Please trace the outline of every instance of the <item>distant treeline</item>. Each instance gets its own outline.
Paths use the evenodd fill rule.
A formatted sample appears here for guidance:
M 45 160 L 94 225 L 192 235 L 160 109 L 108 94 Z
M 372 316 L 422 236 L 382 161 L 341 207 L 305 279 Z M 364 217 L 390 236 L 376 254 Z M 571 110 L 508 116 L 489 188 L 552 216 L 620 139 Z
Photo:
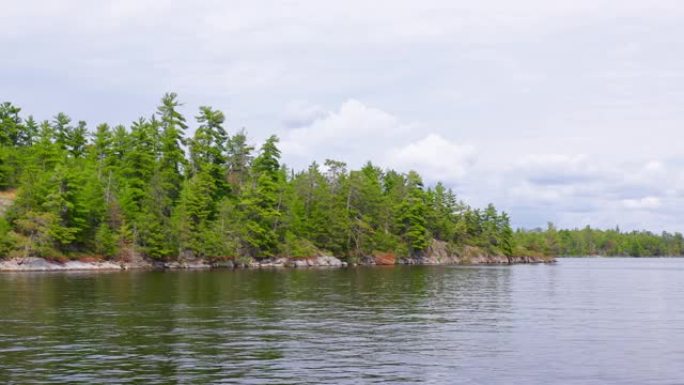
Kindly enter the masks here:
M 636 257 L 647 256 L 684 256 L 684 238 L 681 233 L 673 233 L 664 232 L 657 234 L 647 231 L 621 232 L 618 228 L 609 230 L 592 229 L 588 226 L 582 229 L 564 230 L 559 230 L 552 224 L 548 224 L 547 229 L 523 230 L 517 230 L 514 234 L 514 241 L 517 246 L 517 252 L 529 255 L 574 256 L 632 256 Z
M 369 162 L 359 170 L 349 170 L 341 161 L 327 160 L 324 165 L 314 163 L 304 171 L 292 170 L 281 163 L 277 137 L 271 136 L 255 151 L 243 131 L 226 132 L 224 113 L 207 106 L 198 109 L 193 137 L 186 136 L 189 123 L 180 111 L 176 94 L 165 94 L 155 114 L 135 121 L 129 126 L 101 124 L 90 130 L 84 121 L 75 122 L 63 112 L 44 122 L 21 116 L 21 109 L 9 103 L 0 104 L 0 189 L 12 203 L 0 218 L 0 256 L 58 258 L 97 255 L 109 258 L 129 258 L 138 254 L 157 259 L 174 259 L 179 257 L 232 258 L 264 258 L 274 256 L 308 257 L 326 252 L 352 260 L 379 252 L 390 252 L 400 256 L 419 256 L 427 251 L 434 238 L 448 243 L 451 252 L 457 254 L 474 248 L 486 254 L 507 255 L 516 254 L 508 216 L 490 205 L 484 210 L 470 208 L 440 183 L 427 188 L 417 173 L 381 169 Z

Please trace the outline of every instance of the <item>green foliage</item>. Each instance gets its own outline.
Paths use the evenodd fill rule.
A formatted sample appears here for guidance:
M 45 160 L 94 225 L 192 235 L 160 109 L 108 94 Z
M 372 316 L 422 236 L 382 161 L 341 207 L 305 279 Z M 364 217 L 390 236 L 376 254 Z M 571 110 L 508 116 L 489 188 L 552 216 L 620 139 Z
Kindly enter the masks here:
M 116 236 L 114 232 L 110 228 L 107 224 L 100 224 L 96 231 L 95 238 L 95 244 L 94 249 L 97 254 L 107 257 L 115 257 L 118 253 L 118 244 Z
M 146 208 L 137 216 L 135 230 L 137 244 L 142 252 L 151 258 L 163 260 L 178 255 L 177 239 L 170 224 L 163 214 L 151 208 Z
M 11 227 L 8 221 L 4 217 L 0 216 L 0 258 L 4 258 L 13 250 L 15 245 L 15 241 L 10 233 Z
M 0 103 L 0 145 L 5 146 L 11 146 L 18 145 L 22 130 L 22 121 L 19 115 L 21 109 L 8 102 Z
M 78 158 L 83 156 L 85 152 L 86 138 L 87 132 L 86 123 L 83 121 L 79 121 L 78 125 L 70 132 L 67 138 L 67 148 L 70 155 L 75 158 Z
M 455 253 L 475 248 L 493 254 L 510 255 L 529 247 L 511 231 L 508 216 L 490 205 L 485 210 L 473 209 L 457 199 L 454 193 L 441 184 L 426 188 L 419 174 L 384 170 L 369 162 L 357 170 L 348 170 L 346 164 L 331 159 L 296 173 L 283 165 L 277 137 L 271 135 L 256 153 L 242 130 L 231 134 L 225 129 L 225 114 L 206 106 L 200 107 L 191 139 L 185 136 L 188 126 L 176 94 L 165 94 L 155 114 L 126 126 L 97 125 L 91 133 L 83 120 L 73 125 L 71 117 L 59 112 L 52 120 L 38 123 L 31 117 L 23 120 L 19 108 L 7 103 L 0 105 L 0 189 L 18 188 L 17 198 L 0 227 L 0 253 L 22 256 L 69 256 L 93 253 L 111 258 L 129 258 L 134 251 L 158 259 L 201 257 L 212 259 L 234 258 L 241 260 L 279 256 L 311 257 L 326 251 L 353 261 L 376 253 L 419 257 L 425 253 L 433 239 L 444 240 Z M 628 244 L 634 250 L 649 250 L 648 242 Z
M 13 151 L 14 150 L 10 147 L 1 146 L 0 149 L 0 190 L 4 190 L 12 185 L 12 176 L 14 168 L 11 161 Z
M 228 139 L 226 149 L 226 172 L 228 183 L 232 186 L 232 190 L 238 195 L 241 191 L 249 175 L 249 170 L 252 160 L 252 152 L 254 148 L 247 144 L 247 138 L 244 132 L 242 130 Z
M 182 146 L 186 144 L 184 136 L 184 132 L 187 127 L 185 119 L 176 109 L 182 105 L 177 100 L 177 95 L 174 93 L 166 93 L 162 99 L 162 104 L 158 109 L 157 113 L 160 117 L 160 125 L 161 131 L 159 139 L 160 153 L 159 166 L 157 170 L 161 177 L 163 191 L 160 192 L 166 194 L 171 201 L 175 201 L 178 198 L 183 180 L 183 171 L 187 164 L 184 151 Z M 149 125 L 154 128 L 153 132 L 156 133 L 158 124 L 156 120 L 152 120 Z
M 248 255 L 255 257 L 269 257 L 277 253 L 280 236 L 278 229 L 282 203 L 284 176 L 279 164 L 280 152 L 276 145 L 278 141 L 277 137 L 271 135 L 262 147 L 261 152 L 254 160 L 252 168 L 252 182 L 239 201 L 240 217 L 243 221 L 244 228 L 243 233 L 243 248 Z
M 399 217 L 401 233 L 404 240 L 409 249 L 411 254 L 418 254 L 424 251 L 429 244 L 428 240 L 426 224 L 426 208 L 425 195 L 423 191 L 423 185 L 419 175 L 412 170 L 407 177 L 407 193 L 401 204 L 399 211 Z
M 14 226 L 15 236 L 14 243 L 15 248 L 10 254 L 10 256 L 28 257 L 46 257 L 50 258 L 62 255 L 56 248 L 57 241 L 54 237 L 54 227 L 57 219 L 53 213 L 39 213 L 30 211 L 25 213 L 22 217 L 14 221 Z
M 513 234 L 517 248 L 515 254 L 563 256 L 590 256 L 594 255 L 607 256 L 632 256 L 636 257 L 649 256 L 677 256 L 684 255 L 684 238 L 681 233 L 667 233 L 656 234 L 646 231 L 622 232 L 618 229 L 602 230 L 586 227 L 582 229 L 564 230 L 557 230 L 553 224 L 549 223 L 547 229 L 523 230 L 518 230 Z
M 283 248 L 283 253 L 286 255 L 297 258 L 307 258 L 316 256 L 320 254 L 320 252 L 312 242 L 306 239 L 299 238 L 292 233 L 287 233 L 284 240 L 282 248 Z
M 189 179 L 184 184 L 179 203 L 176 209 L 175 220 L 181 248 L 193 252 L 197 255 L 206 256 L 206 251 L 204 247 L 207 235 L 213 238 L 213 233 L 209 230 L 211 221 L 215 218 L 216 212 L 216 203 L 213 199 L 216 187 L 213 178 L 207 172 L 203 171 Z

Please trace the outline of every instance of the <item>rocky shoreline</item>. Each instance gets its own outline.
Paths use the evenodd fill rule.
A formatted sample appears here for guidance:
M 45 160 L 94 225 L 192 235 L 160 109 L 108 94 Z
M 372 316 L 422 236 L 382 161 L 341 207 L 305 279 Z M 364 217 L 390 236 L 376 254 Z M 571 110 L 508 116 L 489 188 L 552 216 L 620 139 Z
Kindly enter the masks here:
M 162 262 L 142 259 L 135 262 L 97 261 L 69 261 L 62 263 L 34 257 L 0 260 L 0 272 L 21 272 L 94 271 L 141 270 L 182 270 L 235 269 L 248 268 L 252 269 L 267 268 L 340 268 L 352 266 L 395 265 L 477 265 L 498 264 L 545 263 L 556 262 L 551 258 L 490 256 L 478 256 L 467 258 L 454 257 L 442 258 L 430 257 L 407 259 L 393 259 L 383 255 L 363 258 L 359 263 L 348 263 L 332 256 L 321 256 L 310 258 L 276 258 L 257 261 L 253 260 L 244 262 L 225 261 L 213 262 L 201 259 L 167 262 Z

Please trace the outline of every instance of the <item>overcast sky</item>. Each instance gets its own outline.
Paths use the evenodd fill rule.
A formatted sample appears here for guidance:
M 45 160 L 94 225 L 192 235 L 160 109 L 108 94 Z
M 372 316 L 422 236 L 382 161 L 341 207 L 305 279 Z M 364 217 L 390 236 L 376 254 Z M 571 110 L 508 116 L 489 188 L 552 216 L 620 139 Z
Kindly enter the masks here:
M 285 163 L 297 168 L 331 157 L 357 167 L 369 159 L 384 167 L 419 170 L 429 184 L 440 179 L 471 204 L 479 207 L 491 202 L 510 213 L 516 226 L 537 227 L 552 221 L 563 227 L 585 226 L 684 231 L 684 5 L 681 1 L 585 0 L 554 2 L 545 0 L 415 1 L 396 0 L 298 1 L 181 1 L 177 0 L 69 1 L 0 0 L 0 99 L 11 101 L 42 120 L 62 111 L 90 123 L 127 123 L 152 113 L 164 91 L 179 92 L 187 117 L 195 116 L 198 105 L 210 105 L 226 112 L 230 130 L 245 128 L 255 143 L 273 132 L 281 137 Z

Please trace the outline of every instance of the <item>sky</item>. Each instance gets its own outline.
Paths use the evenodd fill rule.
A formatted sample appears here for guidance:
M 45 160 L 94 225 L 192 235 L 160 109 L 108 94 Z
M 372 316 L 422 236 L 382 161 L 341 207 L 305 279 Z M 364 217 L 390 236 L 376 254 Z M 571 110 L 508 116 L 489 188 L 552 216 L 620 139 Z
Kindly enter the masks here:
M 199 106 L 208 105 L 226 112 L 229 130 L 245 129 L 255 145 L 272 133 L 280 136 L 284 162 L 297 169 L 332 158 L 356 168 L 369 160 L 382 167 L 420 171 L 428 185 L 441 180 L 469 204 L 480 207 L 490 202 L 511 214 L 515 227 L 545 227 L 550 220 L 560 227 L 591 227 L 684 231 L 684 5 L 680 1 L 522 0 L 459 0 L 236 1 L 126 0 L 0 1 L 0 100 L 14 103 L 39 119 L 48 119 L 62 111 L 93 126 L 102 122 L 127 124 L 141 116 L 151 115 L 165 91 L 178 92 L 186 116 L 194 117 Z

